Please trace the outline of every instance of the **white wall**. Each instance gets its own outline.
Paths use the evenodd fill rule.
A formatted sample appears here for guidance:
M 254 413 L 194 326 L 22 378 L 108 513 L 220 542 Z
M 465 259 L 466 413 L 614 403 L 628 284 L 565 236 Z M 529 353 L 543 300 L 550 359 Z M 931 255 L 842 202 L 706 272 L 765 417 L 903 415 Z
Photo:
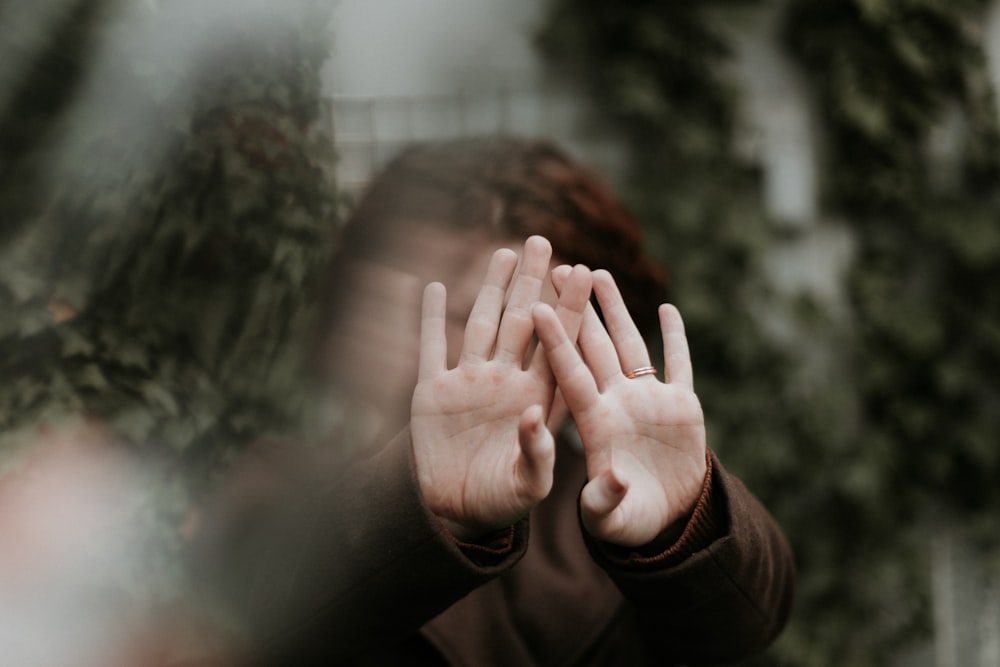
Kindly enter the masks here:
M 621 147 L 604 137 L 582 131 L 578 93 L 547 79 L 532 42 L 536 26 L 543 20 L 546 3 L 535 0 L 340 0 L 335 10 L 332 27 L 332 55 L 325 72 L 325 90 L 333 99 L 334 132 L 340 155 L 341 185 L 354 191 L 403 144 L 413 140 L 500 133 L 552 138 L 613 180 L 621 157 Z
M 342 170 L 349 185 L 361 183 L 398 145 L 406 140 L 499 131 L 552 137 L 614 179 L 622 154 L 612 138 L 584 131 L 581 122 L 582 103 L 576 90 L 555 87 L 545 76 L 532 44 L 533 29 L 543 20 L 546 3 L 535 0 L 340 0 L 334 12 L 332 58 L 324 74 L 327 93 L 344 103 L 335 109 L 338 137 L 343 148 Z M 746 13 L 732 32 L 739 55 L 734 74 L 742 82 L 747 113 L 743 144 L 765 168 L 765 200 L 774 215 L 792 224 L 808 224 L 816 215 L 816 178 L 813 121 L 806 103 L 805 87 L 774 44 L 775 4 L 765 11 Z
M 328 89 L 332 94 L 354 96 L 390 96 L 450 94 L 459 86 L 474 86 L 502 79 L 511 82 L 530 81 L 538 67 L 529 40 L 531 27 L 538 20 L 545 3 L 527 0 L 340 0 L 334 10 L 332 59 L 327 71 Z

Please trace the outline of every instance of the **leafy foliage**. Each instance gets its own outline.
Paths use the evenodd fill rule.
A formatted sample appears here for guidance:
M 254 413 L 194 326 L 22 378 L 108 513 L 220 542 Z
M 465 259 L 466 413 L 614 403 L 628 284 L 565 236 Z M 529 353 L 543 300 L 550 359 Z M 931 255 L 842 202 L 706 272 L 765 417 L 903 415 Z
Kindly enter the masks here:
M 556 2 L 539 39 L 554 65 L 589 83 L 598 114 L 619 128 L 630 150 L 627 199 L 647 226 L 649 247 L 672 271 L 671 298 L 684 312 L 713 448 L 761 497 L 783 525 L 796 552 L 800 573 L 797 605 L 791 625 L 759 664 L 821 665 L 888 664 L 898 650 L 927 633 L 929 621 L 929 545 L 936 527 L 948 521 L 972 527 L 988 525 L 997 510 L 997 450 L 988 443 L 997 429 L 998 304 L 995 288 L 998 267 L 997 111 L 987 80 L 977 25 L 985 2 L 797 0 L 784 6 L 784 42 L 814 91 L 824 133 L 823 208 L 851 225 L 856 247 L 846 289 L 852 309 L 847 323 L 807 296 L 786 296 L 771 289 L 765 271 L 766 255 L 783 234 L 762 210 L 755 174 L 732 147 L 740 98 L 724 74 L 729 51 L 721 8 L 739 3 Z M 960 143 L 941 159 L 931 148 L 932 138 L 958 110 Z M 775 335 L 774 321 L 794 333 Z
M 249 441 L 272 433 L 293 434 L 305 427 L 309 392 L 309 344 L 313 331 L 318 284 L 333 238 L 334 191 L 322 166 L 333 155 L 328 139 L 312 131 L 319 112 L 319 69 L 326 56 L 328 7 L 305 0 L 272 8 L 269 3 L 244 3 L 237 17 L 221 2 L 66 2 L 17 4 L 10 15 L 23 29 L 11 31 L 2 60 L 21 70 L 0 121 L 4 155 L 0 192 L 3 212 L 0 294 L 0 471 L 17 465 L 19 451 L 34 441 L 39 424 L 82 416 L 105 425 L 131 450 L 162 464 L 163 510 L 175 514 Z M 179 515 L 166 520 L 179 530 Z

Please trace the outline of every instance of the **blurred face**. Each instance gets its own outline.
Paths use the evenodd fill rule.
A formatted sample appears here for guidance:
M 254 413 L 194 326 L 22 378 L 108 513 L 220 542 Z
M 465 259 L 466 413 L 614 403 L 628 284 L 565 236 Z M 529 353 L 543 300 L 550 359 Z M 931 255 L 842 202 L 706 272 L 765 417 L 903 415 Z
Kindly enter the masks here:
M 449 366 L 454 366 L 460 356 L 465 326 L 493 253 L 499 247 L 508 247 L 520 253 L 524 242 L 512 240 L 505 242 L 475 231 L 457 232 L 428 225 L 416 232 L 395 240 L 378 262 L 358 261 L 350 274 L 350 284 L 342 286 L 349 296 L 348 304 L 335 323 L 329 344 L 333 376 L 356 397 L 370 401 L 385 414 L 407 416 L 418 365 L 420 314 L 423 288 L 430 282 L 437 281 L 445 285 L 448 293 L 446 326 Z M 554 289 L 548 283 L 542 299 L 555 303 Z

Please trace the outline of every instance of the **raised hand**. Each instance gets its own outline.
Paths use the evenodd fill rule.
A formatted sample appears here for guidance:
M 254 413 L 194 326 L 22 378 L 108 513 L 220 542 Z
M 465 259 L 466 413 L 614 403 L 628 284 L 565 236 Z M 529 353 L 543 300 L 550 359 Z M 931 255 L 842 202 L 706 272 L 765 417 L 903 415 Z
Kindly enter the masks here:
M 424 293 L 418 378 L 411 409 L 411 430 L 419 484 L 426 503 L 456 537 L 466 540 L 514 523 L 549 493 L 552 481 L 554 442 L 544 423 L 554 394 L 554 380 L 543 354 L 528 354 L 534 328 L 531 309 L 538 301 L 550 265 L 551 247 L 546 239 L 535 236 L 526 241 L 519 272 L 511 284 L 518 258 L 513 251 L 504 249 L 495 252 L 466 327 L 461 355 L 456 368 L 447 369 L 447 343 L 445 333 L 446 292 L 440 283 L 429 284 Z M 556 310 L 550 312 L 563 335 L 576 336 L 591 290 L 590 270 L 577 266 L 568 273 Z M 505 307 L 504 300 L 509 286 L 511 291 Z
M 701 408 L 693 389 L 692 368 L 680 313 L 673 306 L 664 304 L 658 309 L 666 362 L 663 383 L 652 372 L 628 378 L 630 371 L 650 368 L 650 357 L 644 341 L 632 320 L 610 273 L 602 270 L 593 272 L 593 287 L 604 316 L 606 329 L 592 307 L 587 307 L 579 334 L 580 355 L 552 309 L 540 303 L 533 311 L 535 326 L 562 394 L 576 422 L 584 446 L 589 480 L 581 495 L 581 514 L 585 528 L 598 540 L 633 547 L 649 543 L 671 524 L 687 517 L 697 502 L 706 472 L 705 427 Z

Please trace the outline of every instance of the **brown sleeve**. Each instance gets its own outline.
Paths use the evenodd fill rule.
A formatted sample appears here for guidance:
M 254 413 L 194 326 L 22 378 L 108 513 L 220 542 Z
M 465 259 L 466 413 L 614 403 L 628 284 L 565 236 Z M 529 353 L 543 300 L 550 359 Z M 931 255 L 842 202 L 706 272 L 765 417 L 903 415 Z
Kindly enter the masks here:
M 648 568 L 661 568 L 676 565 L 722 536 L 725 520 L 719 507 L 713 503 L 712 493 L 713 483 L 713 457 L 710 452 L 706 452 L 706 472 L 701 491 L 691 515 L 677 526 L 669 527 L 649 544 L 633 548 L 627 548 L 605 543 L 597 543 L 610 561 L 621 567 Z
M 654 655 L 665 653 L 681 661 L 698 664 L 731 661 L 749 657 L 773 641 L 788 620 L 794 595 L 795 571 L 792 552 L 782 532 L 768 512 L 737 478 L 728 474 L 713 453 L 710 489 L 704 494 L 706 512 L 699 517 L 693 516 L 680 540 L 662 552 L 653 556 L 609 554 L 606 547 L 588 539 L 591 556 L 608 572 L 628 600 L 629 612 L 647 651 Z
M 518 524 L 489 533 L 474 542 L 466 542 L 449 535 L 464 555 L 472 562 L 483 567 L 489 567 L 504 561 L 513 552 L 518 536 Z M 520 524 L 526 524 L 523 520 Z
M 209 579 L 227 604 L 241 618 L 253 640 L 254 664 L 309 664 L 336 661 L 416 632 L 420 626 L 475 588 L 508 570 L 525 553 L 527 537 L 526 521 L 512 527 L 508 543 L 484 557 L 470 557 L 423 504 L 419 493 L 408 430 L 376 453 L 337 471 L 324 465 L 284 482 L 284 489 L 253 522 L 250 538 L 243 536 L 236 550 L 225 544 L 202 544 L 215 568 Z

